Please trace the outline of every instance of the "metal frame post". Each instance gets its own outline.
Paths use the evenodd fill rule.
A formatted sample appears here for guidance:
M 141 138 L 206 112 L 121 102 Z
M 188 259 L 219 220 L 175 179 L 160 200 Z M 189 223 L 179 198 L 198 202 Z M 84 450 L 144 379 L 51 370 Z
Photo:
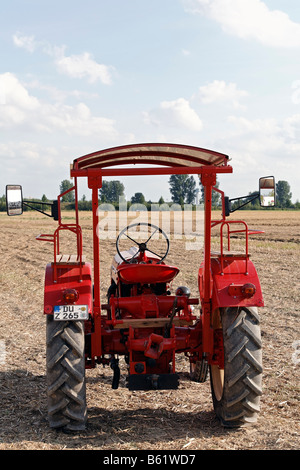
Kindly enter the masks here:
M 207 356 L 213 353 L 213 330 L 211 324 L 211 249 L 211 223 L 212 219 L 211 215 L 212 205 L 212 189 L 216 184 L 216 172 L 204 172 L 201 176 L 201 182 L 204 187 L 205 211 L 205 221 L 204 234 L 205 238 L 204 249 L 204 295 L 202 301 L 202 336 L 203 356 Z
M 100 256 L 99 239 L 97 231 L 98 227 L 98 191 L 102 184 L 102 179 L 99 175 L 89 175 L 88 180 L 88 186 L 92 191 L 92 201 L 93 223 L 93 256 L 94 288 L 93 313 L 94 329 L 91 338 L 91 349 L 92 361 L 96 357 L 102 355 L 101 334 L 101 316 L 100 283 Z

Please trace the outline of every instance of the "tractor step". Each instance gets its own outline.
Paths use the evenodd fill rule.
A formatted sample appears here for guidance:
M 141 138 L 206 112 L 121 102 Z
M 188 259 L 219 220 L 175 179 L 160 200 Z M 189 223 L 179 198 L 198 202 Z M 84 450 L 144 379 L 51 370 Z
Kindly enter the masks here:
M 245 252 L 241 252 L 233 251 L 223 250 L 223 255 L 224 257 L 228 257 L 243 258 L 250 257 L 250 254 Z M 217 258 L 222 256 L 222 253 L 220 252 L 211 251 L 211 257 L 213 258 Z
M 80 256 L 73 254 L 72 255 L 66 254 L 60 254 L 56 256 L 56 264 L 62 265 L 66 264 L 71 265 L 76 265 L 80 263 Z M 82 264 L 85 264 L 85 260 L 86 258 L 84 254 L 82 257 Z
M 179 385 L 179 379 L 178 374 L 172 374 L 132 374 L 128 376 L 128 386 L 129 390 L 162 390 L 177 389 Z

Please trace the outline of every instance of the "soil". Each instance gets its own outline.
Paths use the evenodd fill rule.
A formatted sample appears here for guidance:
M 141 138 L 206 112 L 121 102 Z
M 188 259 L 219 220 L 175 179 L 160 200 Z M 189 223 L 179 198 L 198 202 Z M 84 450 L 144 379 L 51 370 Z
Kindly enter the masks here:
M 54 233 L 56 222 L 38 213 L 28 212 L 19 217 L 8 217 L 5 213 L 0 213 L 1 241 L 0 249 L 1 255 L 0 372 L 0 450 L 73 450 L 249 450 L 295 450 L 299 448 L 300 427 L 299 422 L 299 383 L 300 349 L 299 308 L 300 274 L 299 262 L 300 248 L 300 211 L 259 211 L 241 211 L 238 217 L 247 221 L 249 227 L 266 231 L 251 237 L 250 246 L 251 257 L 259 274 L 264 297 L 265 306 L 260 309 L 263 346 L 263 395 L 261 401 L 261 411 L 257 424 L 251 427 L 232 430 L 224 429 L 215 416 L 213 409 L 209 381 L 202 384 L 192 382 L 189 377 L 189 365 L 185 357 L 179 356 L 176 362 L 181 384 L 177 390 L 131 392 L 126 387 L 126 369 L 122 364 L 120 386 L 116 391 L 111 388 L 112 374 L 110 368 L 101 366 L 86 371 L 87 388 L 88 422 L 86 431 L 78 434 L 64 434 L 48 427 L 45 368 L 45 318 L 43 314 L 43 292 L 45 265 L 53 259 L 52 244 L 34 240 L 39 233 Z M 183 249 L 183 240 L 173 239 L 167 262 L 179 267 L 181 271 L 176 280 L 177 285 L 189 285 L 193 296 L 197 296 L 197 272 L 200 261 L 200 252 Z M 101 240 L 101 295 L 104 300 L 110 280 L 110 265 L 115 252 L 115 240 Z M 92 234 L 91 213 L 82 213 L 81 218 L 84 239 L 83 248 L 88 260 L 92 260 Z M 218 233 L 214 230 L 213 244 L 218 244 Z M 236 236 L 233 242 L 240 246 L 244 241 Z M 66 245 L 72 242 L 66 239 Z

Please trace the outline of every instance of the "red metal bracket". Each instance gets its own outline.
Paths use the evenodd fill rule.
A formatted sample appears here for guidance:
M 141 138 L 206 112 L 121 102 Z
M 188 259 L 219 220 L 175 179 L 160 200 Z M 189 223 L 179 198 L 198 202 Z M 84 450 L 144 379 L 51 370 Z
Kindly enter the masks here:
M 201 174 L 201 182 L 203 185 L 204 186 L 215 186 L 216 184 L 216 172 L 215 172 L 206 171 Z
M 97 188 L 101 188 L 102 186 L 102 174 L 99 170 L 95 170 L 91 169 L 92 170 L 88 170 L 88 188 L 90 189 Z

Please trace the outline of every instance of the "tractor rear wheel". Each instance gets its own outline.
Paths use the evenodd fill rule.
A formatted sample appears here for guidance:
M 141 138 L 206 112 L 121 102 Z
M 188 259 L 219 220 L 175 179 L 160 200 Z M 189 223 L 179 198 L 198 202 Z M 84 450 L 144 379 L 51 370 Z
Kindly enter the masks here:
M 257 422 L 257 416 L 259 411 L 260 397 L 262 393 L 262 359 L 261 338 L 258 311 L 256 307 L 229 307 L 215 311 L 214 322 L 214 328 L 222 327 L 223 333 L 224 355 L 224 369 L 220 369 L 217 365 L 210 365 L 210 377 L 213 402 L 215 411 L 222 424 L 227 427 L 238 427 Z
M 85 365 L 84 342 L 84 322 L 80 321 L 54 321 L 52 316 L 47 315 L 46 343 L 47 389 L 48 399 L 48 419 L 51 428 L 60 428 L 65 431 L 79 431 L 85 429 L 86 417 Z

